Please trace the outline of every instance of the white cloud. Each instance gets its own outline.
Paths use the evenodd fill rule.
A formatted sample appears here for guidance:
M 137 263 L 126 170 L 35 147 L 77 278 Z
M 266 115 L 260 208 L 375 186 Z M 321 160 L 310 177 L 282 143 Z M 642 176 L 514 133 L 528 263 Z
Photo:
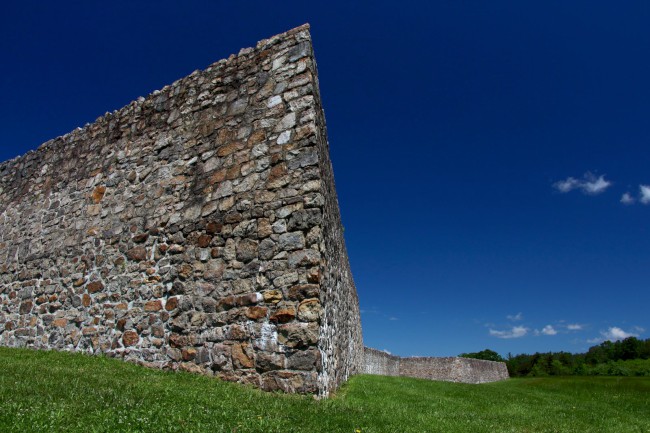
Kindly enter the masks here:
M 561 192 L 564 193 L 570 192 L 570 191 L 579 187 L 580 185 L 580 181 L 572 177 L 570 177 L 563 181 L 559 181 L 553 184 L 553 186 Z
M 515 326 L 511 329 L 502 331 L 491 329 L 489 331 L 489 335 L 499 338 L 506 339 L 519 338 L 524 336 L 528 333 L 529 329 L 522 326 Z
M 579 324 L 569 324 L 566 326 L 568 331 L 576 331 L 581 330 L 583 329 L 583 325 Z
M 650 204 L 650 186 L 648 185 L 641 185 L 639 186 L 640 192 L 640 197 L 639 201 L 643 204 Z
M 511 321 L 519 321 L 523 320 L 523 314 L 520 312 L 515 315 L 507 315 L 506 318 Z
M 582 190 L 586 193 L 591 195 L 595 195 L 605 191 L 612 183 L 609 181 L 605 180 L 604 176 L 602 175 L 597 178 L 589 173 L 585 175 L 586 182 L 581 185 Z
M 552 325 L 546 325 L 541 331 L 541 333 L 545 335 L 552 336 L 557 334 L 557 332 Z
M 620 202 L 626 205 L 630 205 L 634 203 L 635 201 L 635 199 L 627 192 L 623 194 L 620 200 Z
M 633 328 L 636 332 L 627 332 L 620 328 L 615 326 L 613 327 L 609 327 L 607 331 L 600 331 L 601 337 L 596 338 L 588 340 L 589 343 L 597 343 L 602 342 L 606 340 L 612 341 L 616 341 L 631 337 L 638 337 L 644 330 L 643 328 L 637 327 Z
M 578 189 L 588 195 L 596 195 L 605 191 L 608 187 L 612 185 L 611 181 L 606 180 L 604 175 L 597 177 L 588 171 L 583 177 L 583 179 L 577 179 L 570 177 L 562 181 L 555 182 L 552 186 L 562 193 L 567 193 L 573 190 Z M 650 187 L 649 189 L 649 203 L 650 201 Z

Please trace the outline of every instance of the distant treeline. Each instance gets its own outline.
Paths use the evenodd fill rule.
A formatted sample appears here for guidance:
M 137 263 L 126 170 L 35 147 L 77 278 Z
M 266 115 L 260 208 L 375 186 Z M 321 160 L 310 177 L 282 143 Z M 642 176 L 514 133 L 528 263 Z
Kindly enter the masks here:
M 630 337 L 623 340 L 614 342 L 606 341 L 596 346 L 591 347 L 586 353 L 574 354 L 566 352 L 556 352 L 510 355 L 505 359 L 495 352 L 488 349 L 480 352 L 470 353 L 464 353 L 458 356 L 464 357 L 506 362 L 510 377 L 521 377 L 579 375 L 637 376 L 650 376 L 650 339 L 640 340 L 634 337 Z

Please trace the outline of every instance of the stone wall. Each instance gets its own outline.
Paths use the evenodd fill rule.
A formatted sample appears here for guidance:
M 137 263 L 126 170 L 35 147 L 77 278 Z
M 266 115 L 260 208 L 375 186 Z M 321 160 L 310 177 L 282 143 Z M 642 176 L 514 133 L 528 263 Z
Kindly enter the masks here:
M 400 357 L 392 355 L 386 352 L 366 347 L 364 350 L 364 374 L 370 374 L 392 376 L 400 376 Z
M 24 156 L 0 164 L 0 345 L 102 353 L 154 367 L 195 371 L 272 390 L 326 395 L 362 367 L 362 341 L 357 297 L 345 248 L 308 25 L 269 39 L 193 74 L 67 135 L 52 140 Z
M 434 380 L 468 383 L 483 383 L 509 379 L 506 363 L 458 357 L 398 357 L 384 352 L 369 348 L 364 348 L 364 373 L 394 376 L 403 376 Z

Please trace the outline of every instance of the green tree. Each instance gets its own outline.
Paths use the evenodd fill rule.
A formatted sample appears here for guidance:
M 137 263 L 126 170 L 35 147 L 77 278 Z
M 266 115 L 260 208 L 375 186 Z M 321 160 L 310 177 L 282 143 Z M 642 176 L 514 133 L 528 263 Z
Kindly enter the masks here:
M 479 352 L 467 353 L 463 353 L 459 355 L 460 357 L 478 359 L 492 361 L 501 362 L 505 362 L 504 358 L 496 352 L 489 349 L 484 350 Z

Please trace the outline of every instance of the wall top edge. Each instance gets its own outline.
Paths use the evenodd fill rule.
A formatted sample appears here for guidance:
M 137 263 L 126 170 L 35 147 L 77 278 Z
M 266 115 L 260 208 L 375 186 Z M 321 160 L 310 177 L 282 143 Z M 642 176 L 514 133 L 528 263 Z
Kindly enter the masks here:
M 86 123 L 83 127 L 78 127 L 67 133 L 48 140 L 36 148 L 10 159 L 0 162 L 0 173 L 7 167 L 17 163 L 33 154 L 49 150 L 55 143 L 72 141 L 92 126 L 98 123 L 107 122 L 129 110 L 141 106 L 157 97 L 162 93 L 183 81 L 193 78 L 199 74 L 211 72 L 213 68 L 223 67 L 235 64 L 260 52 L 271 49 L 273 46 L 293 38 L 298 42 L 306 41 L 311 45 L 310 23 L 306 23 L 282 33 L 277 34 L 269 38 L 258 41 L 254 47 L 243 48 L 236 54 L 232 54 L 228 57 L 217 61 L 202 69 L 196 69 L 191 73 L 180 78 L 158 90 L 153 91 L 145 97 L 141 96 L 124 106 L 111 112 L 107 112 L 96 119 L 91 123 Z
M 496 361 L 485 360 L 472 358 L 458 357 L 435 357 L 419 356 L 403 357 L 389 353 L 389 352 L 368 347 L 364 347 L 364 351 L 369 351 L 389 357 L 396 359 L 402 360 L 406 360 L 421 361 L 434 359 L 437 360 L 470 360 L 470 362 L 490 363 L 497 364 L 504 364 L 504 362 Z

